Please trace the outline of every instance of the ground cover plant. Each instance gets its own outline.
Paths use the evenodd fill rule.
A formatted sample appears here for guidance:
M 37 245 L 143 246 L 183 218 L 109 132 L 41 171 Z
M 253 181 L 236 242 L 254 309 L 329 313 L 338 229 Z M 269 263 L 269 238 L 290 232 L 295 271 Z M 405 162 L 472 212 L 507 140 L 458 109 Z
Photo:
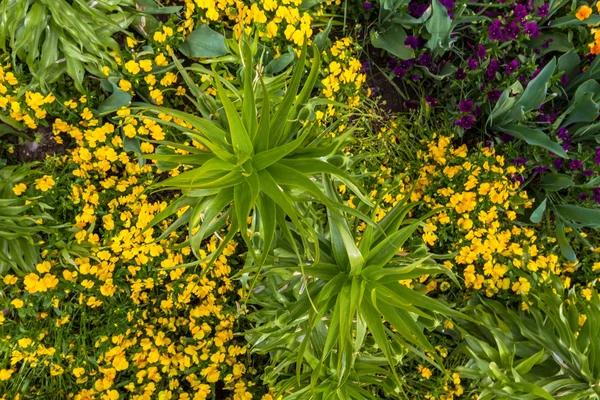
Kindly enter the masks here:
M 600 5 L 583 2 L 427 0 L 184 0 L 0 1 L 0 399 L 564 399 L 597 399 L 600 250 L 600 98 Z

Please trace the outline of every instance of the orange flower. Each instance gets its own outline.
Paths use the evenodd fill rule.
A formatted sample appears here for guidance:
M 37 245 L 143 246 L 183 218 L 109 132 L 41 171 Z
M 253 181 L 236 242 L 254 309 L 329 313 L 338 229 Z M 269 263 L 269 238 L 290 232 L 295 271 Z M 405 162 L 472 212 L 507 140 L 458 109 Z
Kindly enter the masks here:
M 584 5 L 580 7 L 576 14 L 577 19 L 578 19 L 581 21 L 583 21 L 590 17 L 590 16 L 592 13 L 592 9 L 589 7 Z

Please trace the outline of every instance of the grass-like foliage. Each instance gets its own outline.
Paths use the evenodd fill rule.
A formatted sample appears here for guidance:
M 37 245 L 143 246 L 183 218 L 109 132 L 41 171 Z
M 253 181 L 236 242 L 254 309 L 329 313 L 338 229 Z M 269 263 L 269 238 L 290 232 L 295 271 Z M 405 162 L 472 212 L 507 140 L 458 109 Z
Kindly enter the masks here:
M 310 221 L 304 218 L 312 202 L 321 203 L 335 210 L 349 209 L 327 198 L 318 183 L 323 175 L 331 176 L 343 182 L 368 204 L 369 200 L 348 174 L 328 161 L 343 142 L 344 137 L 334 140 L 325 138 L 311 119 L 311 114 L 306 105 L 317 78 L 320 65 L 318 51 L 314 51 L 315 57 L 309 74 L 300 91 L 307 52 L 305 45 L 283 96 L 272 96 L 261 76 L 255 69 L 251 47 L 245 42 L 240 45 L 243 64 L 243 93 L 237 93 L 224 86 L 225 79 L 213 71 L 213 77 L 218 95 L 218 102 L 213 105 L 216 114 L 210 119 L 176 110 L 153 106 L 142 107 L 145 115 L 162 113 L 180 120 L 180 124 L 151 117 L 164 124 L 182 131 L 187 137 L 200 143 L 204 150 L 167 141 L 159 141 L 158 151 L 164 154 L 147 156 L 152 159 L 175 166 L 183 164 L 190 168 L 185 172 L 153 185 L 157 189 L 176 189 L 182 191 L 183 196 L 172 203 L 150 223 L 149 228 L 185 207 L 190 206 L 162 236 L 168 235 L 172 229 L 185 224 L 189 226 L 190 245 L 197 254 L 202 240 L 224 225 L 229 217 L 230 224 L 227 236 L 215 253 L 213 261 L 237 232 L 242 232 L 242 237 L 250 250 L 250 260 L 255 259 L 253 239 L 247 231 L 257 232 L 260 239 L 261 260 L 265 259 L 271 249 L 277 225 L 290 238 L 290 231 L 285 229 L 287 217 L 307 240 L 317 241 Z M 173 154 L 173 149 L 186 150 L 187 155 Z M 252 215 L 254 222 L 247 222 Z
M 388 395 L 403 398 L 404 394 L 395 389 L 403 386 L 395 370 L 404 355 L 409 351 L 442 370 L 441 361 L 423 331 L 424 327 L 433 328 L 445 317 L 461 317 L 461 313 L 404 285 L 400 281 L 417 278 L 424 275 L 453 274 L 446 268 L 437 264 L 424 246 L 418 244 L 399 251 L 411 241 L 417 228 L 427 215 L 417 219 L 407 217 L 417 203 L 410 203 L 407 196 L 395 206 L 376 226 L 368 225 L 360 237 L 356 228 L 359 221 L 349 221 L 330 212 L 328 216 L 328 226 L 319 237 L 319 252 L 317 258 L 308 263 L 294 257 L 291 247 L 282 246 L 276 250 L 277 260 L 267 267 L 260 291 L 254 296 L 262 309 L 251 316 L 258 325 L 247 334 L 255 352 L 271 355 L 272 364 L 263 378 L 269 382 L 276 382 L 279 393 L 293 391 L 289 399 L 377 399 L 373 387 L 385 390 Z M 335 199 L 333 189 L 329 188 L 328 195 Z

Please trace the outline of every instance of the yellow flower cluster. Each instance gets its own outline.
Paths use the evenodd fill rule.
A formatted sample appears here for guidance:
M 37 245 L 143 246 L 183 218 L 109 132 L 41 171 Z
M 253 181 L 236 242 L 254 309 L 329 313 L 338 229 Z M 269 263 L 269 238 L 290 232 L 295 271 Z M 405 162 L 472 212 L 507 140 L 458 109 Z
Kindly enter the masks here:
M 231 28 L 238 40 L 244 32 L 249 35 L 256 33 L 264 40 L 271 40 L 285 38 L 287 43 L 301 46 L 306 38 L 311 38 L 313 33 L 311 25 L 313 19 L 308 12 L 300 10 L 301 0 L 262 0 L 251 3 L 238 0 L 185 0 L 185 22 L 177 29 L 182 32 L 187 33 L 192 31 L 197 22 L 206 23 L 216 28 L 225 27 Z
M 570 279 L 566 274 L 574 272 L 573 264 L 565 262 L 561 263 L 552 246 L 554 239 L 540 240 L 534 229 L 519 226 L 512 223 L 523 209 L 533 207 L 525 191 L 521 191 L 519 181 L 510 179 L 522 172 L 522 167 L 518 168 L 507 164 L 502 156 L 496 155 L 495 150 L 487 147 L 469 151 L 465 145 L 454 147 L 447 136 L 436 136 L 426 143 L 427 151 L 418 151 L 419 171 L 407 170 L 394 184 L 401 195 L 410 194 L 411 200 L 423 202 L 427 210 L 441 209 L 425 222 L 421 238 L 432 248 L 433 253 L 456 253 L 453 258 L 443 263 L 450 269 L 458 269 L 467 288 L 484 291 L 490 297 L 501 291 L 509 291 L 518 295 L 528 293 L 534 283 L 544 283 L 551 274 L 561 276 L 566 287 L 570 286 Z M 430 280 L 426 287 L 426 291 L 445 290 L 451 286 L 447 283 Z M 391 207 L 401 196 L 388 194 L 383 202 Z M 389 182 L 390 171 L 383 166 L 380 183 Z M 410 175 L 416 175 L 416 179 L 411 180 Z M 418 283 L 427 282 L 423 277 Z
M 152 201 L 144 192 L 158 174 L 154 165 L 141 165 L 137 158 L 124 150 L 121 130 L 132 124 L 135 135 L 163 138 L 164 132 L 154 121 L 127 119 L 123 126 L 102 123 L 82 104 L 72 103 L 74 107 L 55 120 L 53 131 L 57 140 L 69 138 L 74 145 L 64 161 L 73 177 L 68 201 L 76 212 L 75 225 L 79 230 L 74 239 L 90 248 L 89 252 L 64 263 L 58 250 L 44 253 L 45 259 L 35 270 L 22 278 L 11 275 L 3 277 L 4 288 L 19 316 L 19 323 L 13 314 L 0 320 L 0 334 L 9 349 L 9 365 L 0 365 L 0 381 L 7 381 L 2 399 L 13 398 L 20 389 L 10 383 L 24 368 L 49 377 L 64 376 L 76 382 L 79 393 L 53 393 L 60 397 L 79 400 L 128 398 L 135 399 L 206 399 L 213 395 L 216 381 L 236 400 L 253 399 L 254 384 L 245 380 L 246 366 L 243 362 L 247 349 L 234 338 L 237 316 L 234 301 L 237 295 L 230 277 L 231 269 L 228 259 L 235 253 L 236 243 L 231 242 L 209 271 L 204 271 L 206 264 L 183 266 L 195 260 L 187 243 L 187 233 L 174 232 L 157 242 L 156 235 L 166 230 L 169 220 L 155 228 L 145 229 L 154 216 L 168 205 L 165 201 Z M 220 240 L 215 234 L 200 251 L 205 256 L 217 248 Z M 51 177 L 45 176 L 35 181 L 40 191 L 52 186 Z M 34 396 L 45 388 L 29 387 L 27 394 Z M 25 331 L 14 329 L 17 323 L 29 326 Z M 75 109 L 81 118 L 69 123 Z M 118 113 L 127 117 L 127 111 Z
M 36 129 L 38 125 L 38 121 L 44 119 L 47 115 L 48 110 L 46 106 L 54 103 L 55 97 L 51 94 L 44 95 L 38 92 L 26 91 L 24 96 L 19 96 L 19 92 L 22 88 L 19 84 L 18 79 L 10 69 L 12 64 L 8 63 L 4 65 L 0 65 L 0 111 L 6 111 L 9 117 L 17 123 L 21 123 L 31 129 Z

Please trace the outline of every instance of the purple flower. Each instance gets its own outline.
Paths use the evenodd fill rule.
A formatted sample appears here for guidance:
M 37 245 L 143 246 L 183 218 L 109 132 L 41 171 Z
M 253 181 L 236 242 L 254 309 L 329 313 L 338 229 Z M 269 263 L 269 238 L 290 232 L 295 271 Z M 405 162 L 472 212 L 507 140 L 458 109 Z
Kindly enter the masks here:
M 473 127 L 474 123 L 474 117 L 470 115 L 465 115 L 455 121 L 456 125 L 461 127 L 464 129 L 469 129 Z
M 501 28 L 502 28 L 502 25 L 500 20 L 495 20 L 488 28 L 488 34 L 490 39 L 492 40 L 496 40 L 505 41 L 505 38 Z
M 369 61 L 365 61 L 361 64 L 361 68 L 360 72 L 363 73 L 365 73 L 371 70 L 372 64 L 373 63 Z
M 369 2 L 364 2 L 363 5 L 364 9 L 367 10 L 371 9 L 374 6 Z
M 388 66 L 391 68 L 395 67 L 397 64 L 397 60 L 393 58 L 390 58 L 388 61 Z
M 395 76 L 401 79 L 402 78 L 403 78 L 406 72 L 407 71 L 400 66 L 398 65 L 394 67 L 393 72 Z
M 418 64 L 426 67 L 430 65 L 431 61 L 431 55 L 428 53 L 422 53 L 418 58 Z
M 452 10 L 456 1 L 457 0 L 440 0 L 440 4 L 444 5 L 448 12 Z
M 568 131 L 565 127 L 561 127 L 563 128 L 560 128 L 557 134 L 557 137 L 562 140 L 564 141 L 570 139 L 570 136 L 568 135 Z
M 454 77 L 457 80 L 464 80 L 467 76 L 467 75 L 463 69 L 464 68 L 457 68 L 459 69 L 455 72 Z
M 518 61 L 515 59 L 508 63 L 505 68 L 506 73 L 510 75 L 511 74 L 514 72 L 515 72 L 519 65 Z
M 468 113 L 472 110 L 473 106 L 473 102 L 470 100 L 464 100 L 459 103 L 459 108 L 462 113 Z
M 513 160 L 512 159 L 512 163 L 516 166 L 523 166 L 527 164 L 528 160 L 524 158 L 520 157 Z
M 545 18 L 549 13 L 549 5 L 550 4 L 546 3 L 545 4 L 539 7 L 537 13 L 540 18 Z
M 517 4 L 515 7 L 514 12 L 514 16 L 517 20 L 521 21 L 525 19 L 525 18 L 528 14 L 527 8 L 523 5 L 521 4 Z
M 538 76 L 542 69 L 541 68 L 537 68 L 532 75 L 531 80 L 535 79 Z
M 513 136 L 507 133 L 503 133 L 500 138 L 500 140 L 504 143 L 508 143 L 514 141 L 515 139 Z
M 569 79 L 567 75 L 563 75 L 561 78 L 561 85 L 566 86 L 569 81 Z
M 486 57 L 486 48 L 482 45 L 478 45 L 477 49 L 476 54 L 480 59 L 482 59 Z
M 498 61 L 496 60 L 491 60 L 486 70 L 485 75 L 485 79 L 490 81 L 495 79 L 495 77 L 500 65 Z
M 437 99 L 430 95 L 426 95 L 425 98 L 426 101 L 432 106 L 436 106 L 438 104 Z
M 542 48 L 546 49 L 550 46 L 548 45 L 553 42 L 553 39 L 551 38 L 549 38 L 542 43 Z M 540 52 L 536 53 L 539 54 L 539 53 Z
M 585 193 L 581 193 L 578 195 L 579 199 L 584 200 L 588 199 L 589 197 L 589 195 Z
M 417 74 L 413 74 L 409 77 L 414 81 L 418 81 L 420 78 L 421 77 Z
M 583 164 L 581 160 L 571 160 L 569 167 L 572 170 L 577 170 L 582 168 Z
M 412 35 L 410 35 L 405 39 L 404 44 L 407 47 L 413 49 L 417 49 L 418 45 L 418 41 L 416 37 Z
M 468 69 L 472 71 L 476 70 L 479 66 L 479 62 L 477 59 L 473 58 L 469 58 L 468 61 Z
M 399 62 L 399 66 L 404 69 L 407 70 L 412 67 L 414 63 L 414 59 L 409 59 L 407 60 L 403 60 Z
M 596 203 L 600 204 L 600 187 L 596 188 L 595 187 L 592 191 L 593 193 L 594 199 L 596 202 Z
M 530 37 L 536 39 L 534 38 L 539 38 L 540 34 L 538 26 L 536 22 L 530 22 L 525 25 L 524 29 L 524 33 Z
M 533 171 L 536 173 L 540 174 L 544 172 L 549 170 L 549 167 L 547 166 L 537 166 L 539 167 L 535 167 Z
M 558 158 L 553 161 L 553 165 L 554 169 L 559 170 L 560 170 L 563 164 L 563 159 L 559 158 Z
M 487 94 L 488 101 L 493 102 L 494 102 L 498 101 L 502 94 L 502 92 L 501 91 L 496 89 L 491 89 Z
M 518 36 L 520 32 L 520 29 L 515 22 L 507 23 L 504 27 L 504 33 L 508 39 L 512 39 L 513 40 L 517 39 Z
M 596 151 L 596 153 L 594 157 L 595 166 L 596 165 L 600 165 L 600 149 L 599 147 Z
M 587 177 L 591 177 L 594 173 L 594 171 L 590 170 L 585 170 L 582 172 L 582 176 Z

